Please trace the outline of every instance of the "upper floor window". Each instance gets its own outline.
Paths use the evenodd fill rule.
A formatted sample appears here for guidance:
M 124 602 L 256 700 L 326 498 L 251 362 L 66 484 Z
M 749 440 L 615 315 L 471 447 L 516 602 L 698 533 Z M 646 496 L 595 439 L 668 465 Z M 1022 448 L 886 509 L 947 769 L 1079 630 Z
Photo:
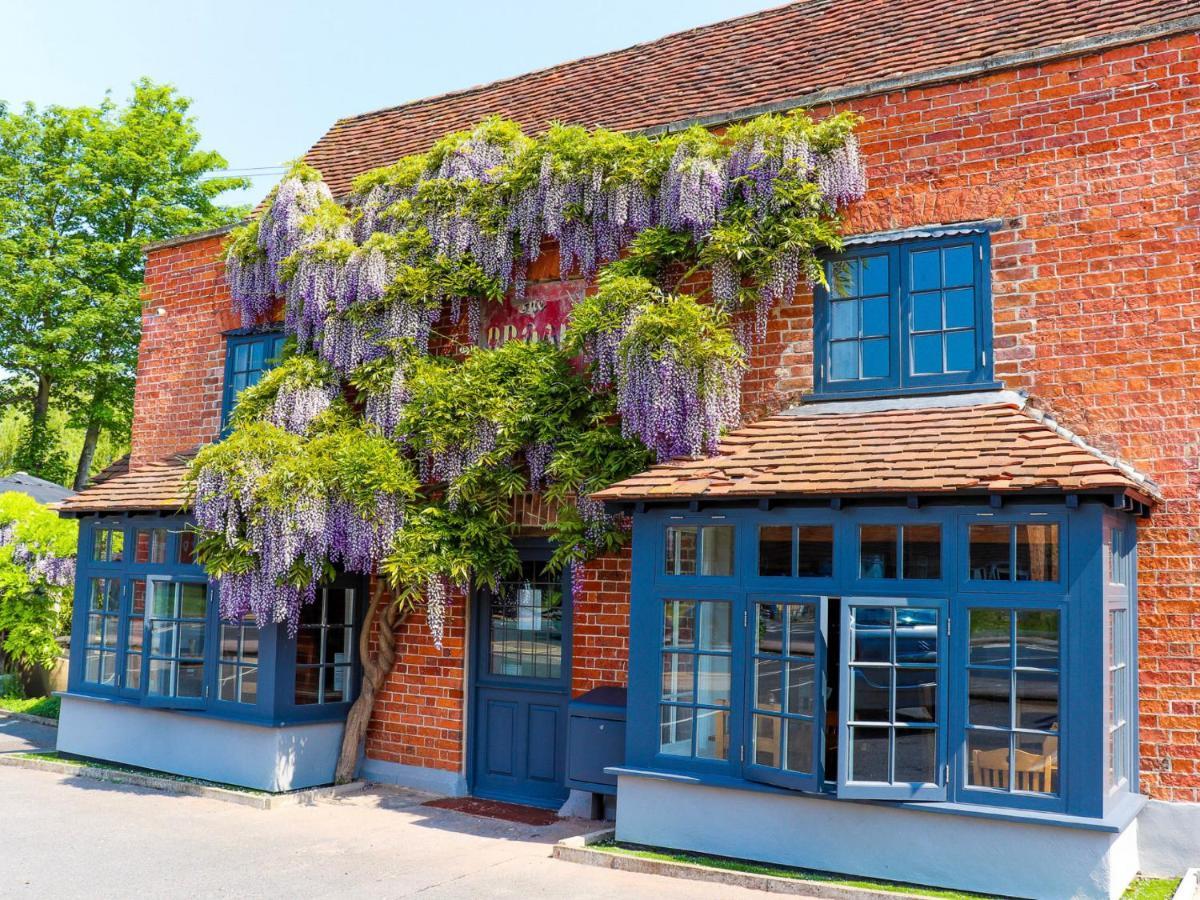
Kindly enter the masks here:
M 855 247 L 825 262 L 828 289 L 817 288 L 815 299 L 815 392 L 819 394 L 893 394 L 988 384 L 992 381 L 990 296 L 988 288 L 990 261 L 988 234 L 982 231 L 959 235 L 917 238 Z
M 275 365 L 282 350 L 285 337 L 280 331 L 259 333 L 230 335 L 227 340 L 222 412 L 222 430 L 226 430 L 239 393 L 258 382 L 263 374 Z

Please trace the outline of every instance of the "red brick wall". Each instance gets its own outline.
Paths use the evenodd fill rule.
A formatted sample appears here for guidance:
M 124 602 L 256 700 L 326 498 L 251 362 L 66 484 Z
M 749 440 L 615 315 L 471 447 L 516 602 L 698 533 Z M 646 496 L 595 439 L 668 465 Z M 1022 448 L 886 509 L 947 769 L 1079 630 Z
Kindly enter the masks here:
M 573 587 L 573 666 L 571 687 L 573 697 L 599 686 L 608 685 L 626 686 L 628 670 L 629 616 L 631 556 L 627 547 L 622 553 L 596 558 L 583 566 Z
M 442 650 L 436 649 L 429 632 L 426 617 L 422 611 L 413 611 L 397 628 L 397 656 L 393 670 L 377 697 L 367 736 L 366 753 L 371 759 L 458 772 L 462 765 L 465 703 L 464 658 L 466 643 L 466 602 L 463 595 L 454 591 L 447 609 Z
M 146 262 L 141 344 L 139 356 L 132 431 L 132 465 L 157 459 L 213 441 L 219 430 L 224 360 L 224 331 L 238 327 L 238 317 L 233 313 L 220 256 L 222 239 L 218 236 L 151 251 Z

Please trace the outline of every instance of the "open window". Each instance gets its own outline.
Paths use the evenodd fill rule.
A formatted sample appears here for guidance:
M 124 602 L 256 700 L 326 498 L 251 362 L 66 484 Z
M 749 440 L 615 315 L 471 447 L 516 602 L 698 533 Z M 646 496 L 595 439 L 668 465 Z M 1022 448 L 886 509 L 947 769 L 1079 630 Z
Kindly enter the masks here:
M 842 601 L 838 777 L 837 794 L 844 798 L 938 800 L 946 798 L 946 601 L 933 599 L 871 598 L 847 598 Z

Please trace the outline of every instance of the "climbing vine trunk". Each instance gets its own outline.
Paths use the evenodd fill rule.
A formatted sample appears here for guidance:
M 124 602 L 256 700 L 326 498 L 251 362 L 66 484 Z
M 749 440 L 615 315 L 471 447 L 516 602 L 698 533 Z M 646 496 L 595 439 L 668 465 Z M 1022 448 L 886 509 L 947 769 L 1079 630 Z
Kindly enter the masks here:
M 377 580 L 368 606 L 359 640 L 359 654 L 363 667 L 363 678 L 360 693 L 348 713 L 340 754 L 335 773 L 335 783 L 344 784 L 353 780 L 362 750 L 376 695 L 393 666 L 396 654 L 395 628 L 403 619 L 401 608 L 382 580 Z M 375 654 L 370 653 L 371 630 L 378 620 Z

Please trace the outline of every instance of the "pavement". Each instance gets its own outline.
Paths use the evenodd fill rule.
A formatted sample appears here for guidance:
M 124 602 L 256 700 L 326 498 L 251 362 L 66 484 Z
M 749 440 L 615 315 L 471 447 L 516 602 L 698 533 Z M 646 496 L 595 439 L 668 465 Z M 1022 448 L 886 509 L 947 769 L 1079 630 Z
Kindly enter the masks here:
M 0 767 L 0 898 L 258 897 L 471 898 L 485 897 L 556 898 L 760 898 L 760 892 L 587 866 L 551 859 L 551 846 L 561 838 L 598 829 L 598 823 L 572 818 L 538 828 L 420 805 L 431 796 L 396 788 L 376 787 L 339 799 L 273 810 L 258 810 L 222 802 L 11 767 Z M 52 744 L 54 730 L 0 716 L 0 755 Z

